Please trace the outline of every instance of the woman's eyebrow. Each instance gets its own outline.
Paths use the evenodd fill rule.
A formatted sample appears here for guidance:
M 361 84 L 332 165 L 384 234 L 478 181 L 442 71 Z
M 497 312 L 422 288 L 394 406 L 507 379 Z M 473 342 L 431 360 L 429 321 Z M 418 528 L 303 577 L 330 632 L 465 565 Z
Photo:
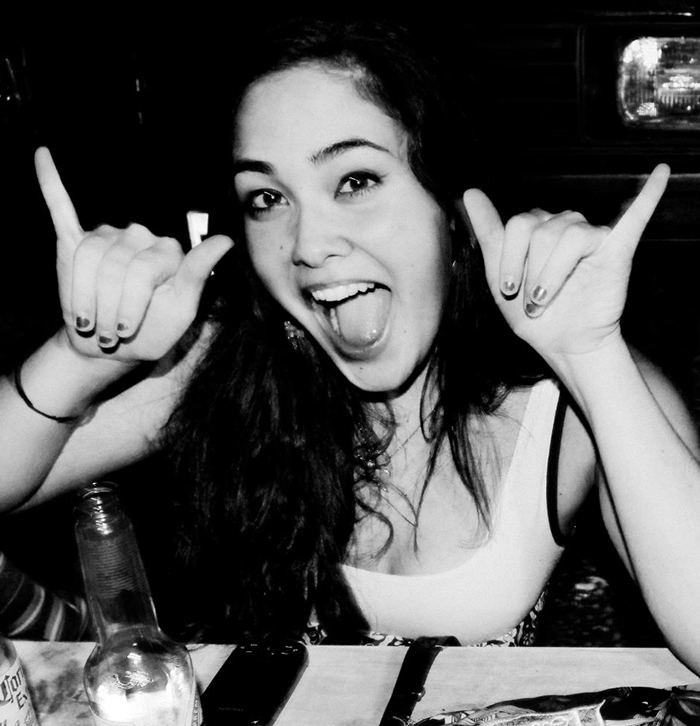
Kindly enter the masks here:
M 391 153 L 387 148 L 363 138 L 351 138 L 331 144 L 317 152 L 310 157 L 310 161 L 315 165 L 326 162 L 335 157 L 352 149 L 358 148 L 367 147 L 386 153 Z
M 330 144 L 312 155 L 309 159 L 313 165 L 318 165 L 328 161 L 348 151 L 358 148 L 371 148 L 381 152 L 391 154 L 390 150 L 385 147 L 363 138 L 350 138 Z M 245 172 L 255 172 L 267 175 L 275 175 L 275 166 L 267 161 L 243 158 L 234 159 L 233 166 L 233 175 Z
M 239 159 L 234 159 L 233 166 L 233 176 L 246 171 L 269 175 L 273 175 L 275 170 L 274 166 L 267 162 L 251 159 L 241 158 Z

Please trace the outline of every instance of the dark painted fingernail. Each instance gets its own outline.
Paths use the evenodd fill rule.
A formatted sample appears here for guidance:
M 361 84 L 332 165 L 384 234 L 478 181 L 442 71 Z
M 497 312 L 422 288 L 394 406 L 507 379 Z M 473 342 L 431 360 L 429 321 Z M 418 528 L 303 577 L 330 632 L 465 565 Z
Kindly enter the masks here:
M 534 289 L 532 293 L 531 298 L 534 303 L 538 305 L 542 304 L 546 298 L 548 293 L 546 288 L 538 285 Z
M 117 341 L 115 337 L 110 333 L 106 333 L 104 332 L 99 334 L 98 339 L 98 345 L 102 348 L 110 348 L 114 347 Z
M 76 329 L 82 331 L 90 329 L 91 325 L 91 322 L 89 318 L 82 316 L 78 316 L 75 321 L 75 325 Z
M 511 295 L 516 292 L 517 286 L 515 280 L 511 277 L 506 277 L 502 283 L 502 288 L 503 292 L 507 295 Z
M 122 321 L 117 324 L 117 333 L 123 335 L 124 335 L 128 334 L 130 330 L 130 326 L 128 322 Z
M 529 317 L 535 317 L 539 315 L 543 311 L 543 307 L 533 302 L 530 301 L 525 304 L 525 311 Z

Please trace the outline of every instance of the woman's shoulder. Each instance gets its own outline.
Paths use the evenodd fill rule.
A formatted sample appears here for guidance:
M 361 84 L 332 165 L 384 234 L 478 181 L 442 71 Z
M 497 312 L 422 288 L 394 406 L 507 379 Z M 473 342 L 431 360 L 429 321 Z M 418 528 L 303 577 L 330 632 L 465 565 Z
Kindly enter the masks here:
M 550 456 L 556 456 L 556 470 L 557 509 L 563 531 L 588 494 L 594 482 L 597 462 L 596 451 L 591 432 L 582 413 L 574 403 L 564 387 L 556 378 L 547 377 L 527 386 L 522 386 L 510 392 L 508 405 L 515 411 L 521 411 L 521 423 L 526 415 L 538 415 L 545 418 L 539 420 L 541 426 L 546 427 L 550 440 Z
M 538 403 L 546 403 L 545 409 L 553 409 L 559 396 L 560 386 L 556 379 L 549 377 L 544 377 L 507 387 L 501 397 L 495 413 L 506 416 L 521 423 L 525 417 L 527 411 L 536 407 Z

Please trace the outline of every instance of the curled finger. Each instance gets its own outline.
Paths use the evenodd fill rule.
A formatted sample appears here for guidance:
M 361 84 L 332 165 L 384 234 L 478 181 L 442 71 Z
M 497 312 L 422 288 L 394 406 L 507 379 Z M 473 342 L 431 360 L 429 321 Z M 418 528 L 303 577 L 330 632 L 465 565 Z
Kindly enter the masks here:
M 537 279 L 553 253 L 561 243 L 562 237 L 572 225 L 587 222 L 581 213 L 567 210 L 556 214 L 551 214 L 546 217 L 542 216 L 542 223 L 533 231 L 530 242 L 525 279 L 523 286 L 523 304 L 532 300 L 533 294 Z M 546 295 L 541 288 L 535 295 L 535 301 L 540 300 Z
M 113 322 L 115 333 L 121 339 L 128 339 L 135 335 L 143 322 L 154 295 L 158 294 L 158 288 L 170 281 L 179 269 L 183 255 L 179 244 L 175 239 L 163 238 L 154 245 L 135 256 L 131 261 L 126 272 L 118 307 L 114 315 Z
M 97 314 L 97 277 L 100 266 L 105 255 L 113 244 L 116 232 L 114 228 L 103 226 L 86 235 L 76 249 L 73 256 L 72 265 L 71 291 L 69 309 L 63 311 L 66 324 L 74 327 L 82 335 L 92 334 L 95 329 Z
M 548 305 L 552 303 L 582 260 L 596 250 L 609 233 L 609 228 L 593 226 L 583 221 L 568 225 L 561 234 L 555 246 L 537 274 L 530 279 L 523 299 L 525 311 L 530 317 L 536 317 L 542 314 Z
M 142 279 L 153 280 L 152 287 L 171 275 L 178 266 L 181 255 L 175 254 L 175 260 L 169 261 L 169 256 L 163 252 L 164 248 L 171 250 L 174 245 L 180 251 L 179 245 L 173 240 L 167 242 L 151 233 L 148 229 L 135 223 L 119 233 L 115 241 L 103 256 L 97 274 L 96 300 L 97 304 L 97 319 L 95 325 L 98 345 L 105 349 L 113 348 L 121 337 L 126 337 L 127 328 L 135 323 L 120 319 L 120 310 L 122 301 L 132 285 L 139 286 Z
M 522 284 L 530 243 L 533 233 L 548 217 L 547 213 L 540 210 L 532 210 L 531 212 L 519 214 L 509 219 L 505 226 L 505 238 L 499 268 L 499 286 L 502 294 L 508 298 L 516 297 Z

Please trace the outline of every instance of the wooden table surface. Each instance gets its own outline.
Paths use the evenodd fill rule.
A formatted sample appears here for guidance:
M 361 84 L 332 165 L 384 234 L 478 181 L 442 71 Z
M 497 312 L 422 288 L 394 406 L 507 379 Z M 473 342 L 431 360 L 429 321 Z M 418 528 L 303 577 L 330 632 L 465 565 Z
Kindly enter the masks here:
M 624 685 L 661 687 L 690 684 L 700 688 L 700 679 L 665 649 L 589 648 L 458 648 L 446 648 L 436 659 L 426 684 L 426 694 L 413 713 L 416 719 L 470 705 L 484 706 L 503 699 L 596 690 Z M 311 646 L 309 650 L 309 665 L 275 726 L 377 726 L 406 652 L 404 648 L 347 646 Z M 91 726 L 91 722 L 82 685 L 82 668 L 93 647 L 91 643 L 56 643 L 16 641 L 16 647 L 24 666 L 40 726 Z M 231 650 L 231 646 L 194 646 L 191 650 L 200 689 L 204 689 Z

